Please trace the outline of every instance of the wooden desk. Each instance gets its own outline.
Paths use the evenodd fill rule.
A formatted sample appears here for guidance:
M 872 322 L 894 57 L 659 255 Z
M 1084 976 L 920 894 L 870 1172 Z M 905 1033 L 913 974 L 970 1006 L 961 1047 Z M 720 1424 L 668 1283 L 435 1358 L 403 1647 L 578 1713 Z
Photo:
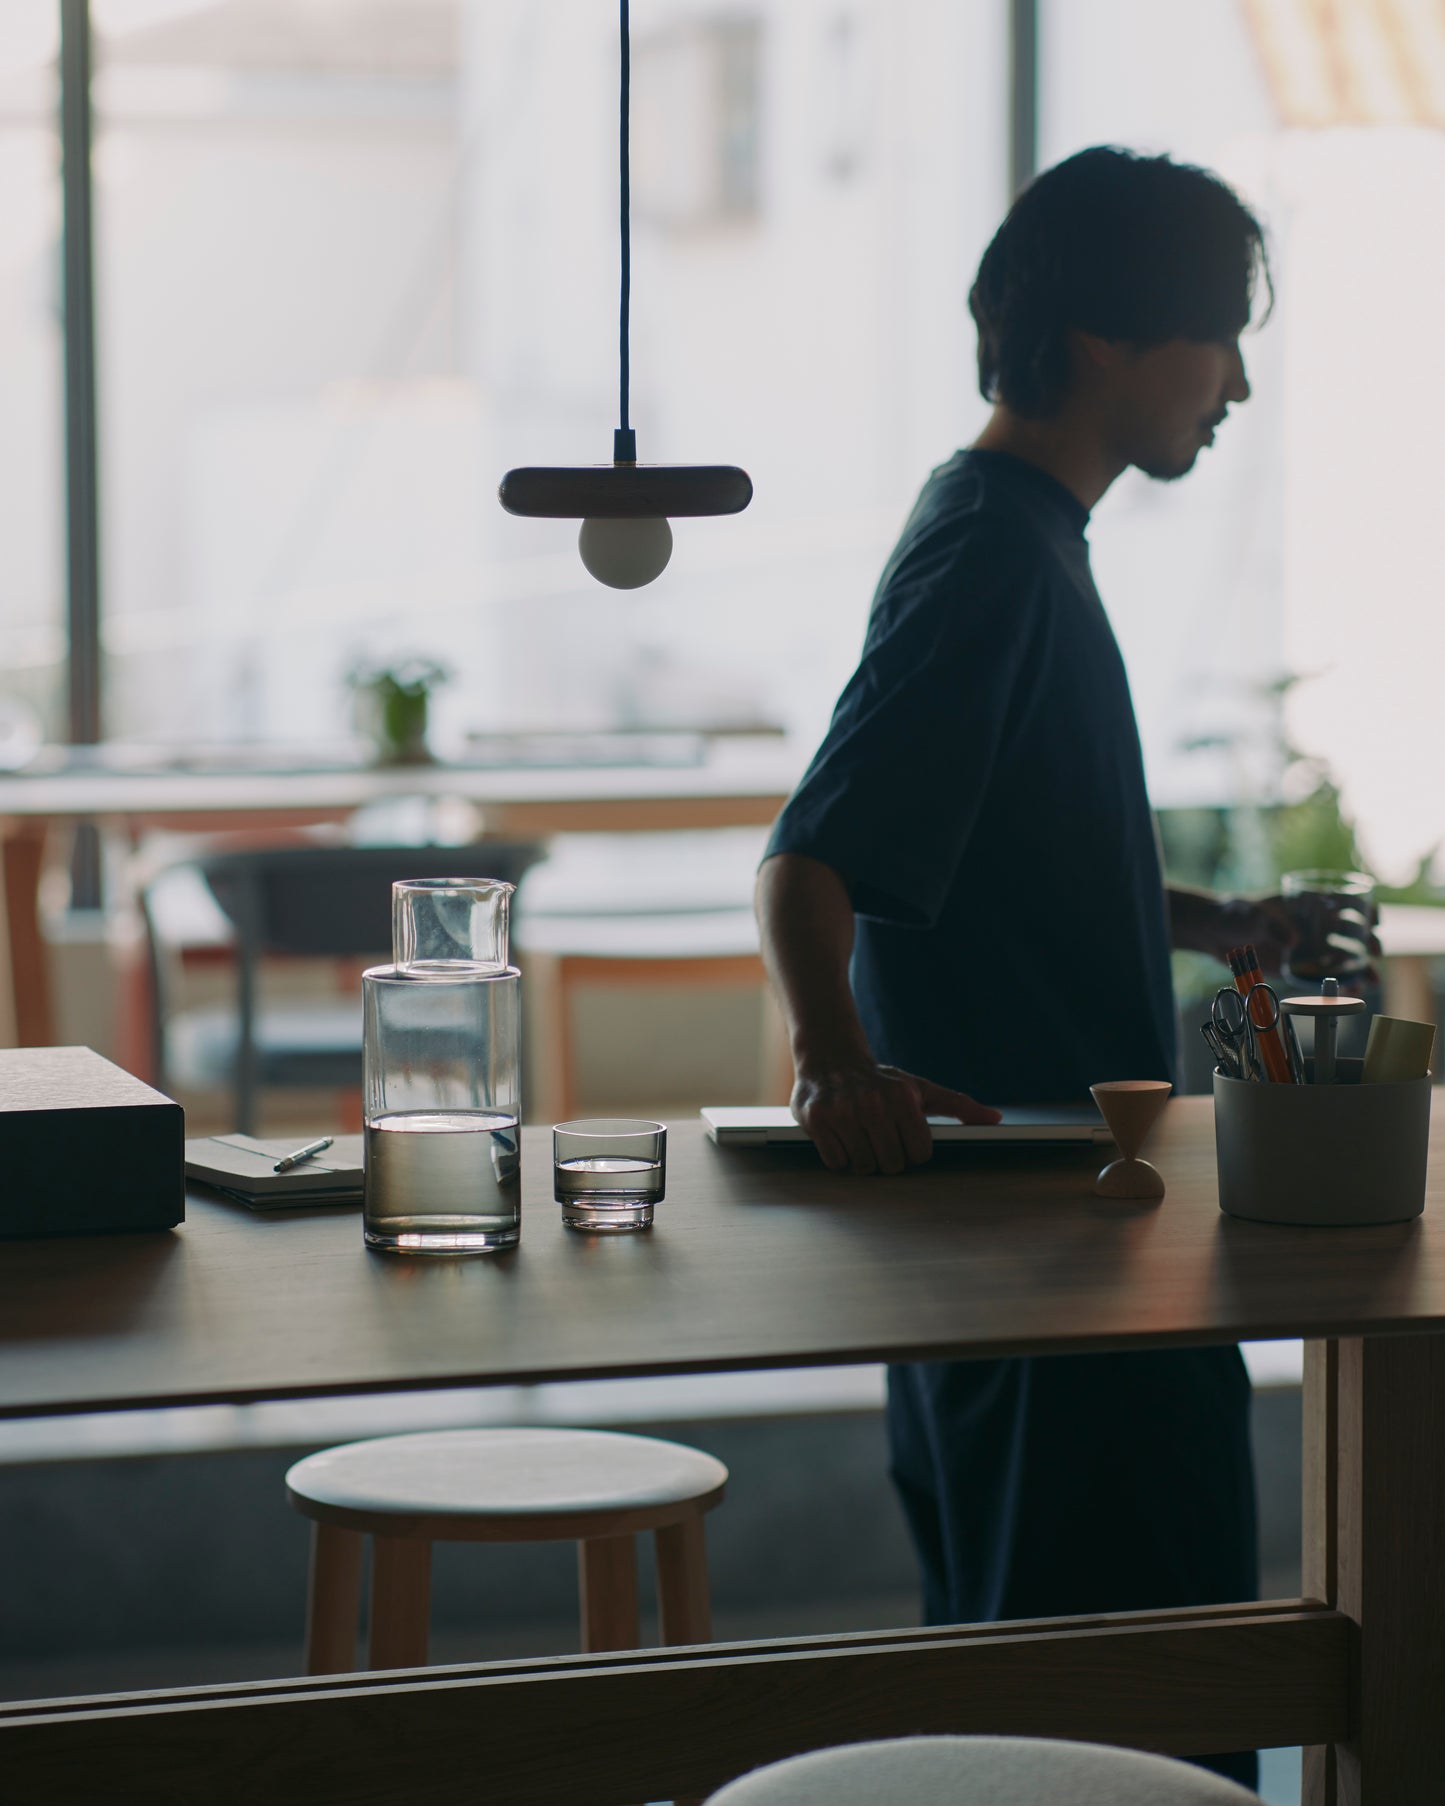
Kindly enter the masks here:
M 1116 1348 L 1300 1335 L 1311 1338 L 1306 1365 L 1305 1600 L 1050 1621 L 294 1681 L 0 1708 L 0 1764 L 18 1798 L 76 1801 L 147 1799 L 400 1802 L 488 1798 L 591 1806 L 709 1790 L 733 1773 L 791 1751 L 861 1737 L 944 1730 L 1080 1735 L 1179 1753 L 1305 1743 L 1309 1805 L 1436 1806 L 1445 1679 L 1445 1126 L 1437 1136 L 1430 1202 L 1417 1223 L 1358 1231 L 1262 1229 L 1218 1214 L 1208 1101 L 1173 1102 L 1150 1149 L 1171 1187 L 1163 1206 L 1139 1208 L 1093 1197 L 1094 1153 L 941 1151 L 932 1169 L 903 1179 L 845 1180 L 826 1175 L 808 1151 L 720 1152 L 691 1124 L 673 1126 L 668 1195 L 652 1235 L 608 1240 L 566 1235 L 551 1199 L 545 1131 L 525 1137 L 523 1246 L 503 1259 L 429 1263 L 366 1254 L 354 1212 L 259 1218 L 227 1205 L 197 1204 L 183 1229 L 167 1237 L 14 1244 L 0 1258 L 0 1413 L 12 1414 L 384 1389 L 923 1357 Z
M 773 821 L 801 770 L 801 758 L 784 741 L 770 739 L 759 742 L 720 740 L 702 765 L 591 766 L 574 768 L 433 766 L 295 771 L 175 771 L 77 770 L 0 777 L 0 925 L 8 924 L 8 956 L 0 990 L 8 992 L 15 1045 L 48 1045 L 56 1036 L 37 894 L 47 836 L 58 824 L 88 819 L 136 830 L 153 825 L 204 832 L 267 823 L 278 826 L 341 819 L 361 807 L 392 797 L 459 798 L 481 809 L 488 832 L 526 837 L 571 831 L 633 831 L 765 825 Z

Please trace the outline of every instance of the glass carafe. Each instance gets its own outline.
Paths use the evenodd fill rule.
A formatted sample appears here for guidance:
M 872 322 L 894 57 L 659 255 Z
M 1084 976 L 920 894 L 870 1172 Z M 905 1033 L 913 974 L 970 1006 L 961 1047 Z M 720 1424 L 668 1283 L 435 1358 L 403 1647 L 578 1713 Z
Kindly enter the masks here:
M 398 882 L 393 887 L 393 964 L 368 970 L 363 976 L 365 1157 L 364 1222 L 366 1244 L 388 1252 L 432 1254 L 499 1252 L 518 1244 L 520 1224 L 520 978 L 508 961 L 508 914 L 513 885 L 499 881 L 439 878 Z

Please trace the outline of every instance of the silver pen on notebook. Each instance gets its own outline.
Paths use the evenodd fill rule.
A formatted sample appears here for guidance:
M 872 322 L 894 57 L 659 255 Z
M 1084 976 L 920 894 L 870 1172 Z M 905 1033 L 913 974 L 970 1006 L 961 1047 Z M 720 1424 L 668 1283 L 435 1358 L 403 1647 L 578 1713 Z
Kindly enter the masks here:
M 333 1145 L 334 1138 L 329 1136 L 317 1140 L 291 1152 L 274 1165 L 273 1172 L 278 1173 L 285 1172 L 304 1162 Z

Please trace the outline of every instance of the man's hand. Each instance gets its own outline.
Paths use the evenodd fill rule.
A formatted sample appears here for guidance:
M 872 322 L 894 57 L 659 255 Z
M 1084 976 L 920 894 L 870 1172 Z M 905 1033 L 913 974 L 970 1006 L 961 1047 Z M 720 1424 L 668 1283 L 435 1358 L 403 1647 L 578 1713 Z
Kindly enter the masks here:
M 1002 1113 L 963 1094 L 892 1067 L 861 1063 L 799 1070 L 791 1101 L 792 1113 L 816 1145 L 824 1164 L 833 1171 L 895 1174 L 928 1161 L 933 1147 L 927 1115 L 947 1115 L 966 1123 L 987 1124 L 999 1122 Z
M 1220 898 L 1209 893 L 1171 886 L 1168 892 L 1172 944 L 1177 948 L 1202 952 L 1224 963 L 1231 948 L 1247 944 L 1254 945 L 1266 975 L 1277 974 L 1303 937 L 1307 922 L 1311 941 L 1335 934 L 1362 945 L 1367 955 L 1379 957 L 1382 948 L 1373 928 L 1379 916 L 1376 906 L 1341 897 L 1318 921 L 1306 914 L 1302 899 L 1274 895 L 1261 898 Z M 1321 899 L 1311 899 L 1307 907 L 1325 909 Z M 1372 967 L 1360 976 L 1369 979 L 1376 977 Z
M 1273 895 L 1257 899 L 1237 900 L 1221 908 L 1221 931 L 1218 955 L 1223 960 L 1230 947 L 1246 943 L 1255 946 L 1265 973 L 1278 973 L 1303 937 L 1299 900 Z M 1312 939 L 1336 933 L 1362 944 L 1369 955 L 1378 957 L 1383 950 L 1374 929 L 1379 913 L 1373 904 L 1363 906 L 1353 900 L 1343 899 L 1312 928 Z M 1377 975 L 1371 966 L 1360 977 L 1373 980 Z

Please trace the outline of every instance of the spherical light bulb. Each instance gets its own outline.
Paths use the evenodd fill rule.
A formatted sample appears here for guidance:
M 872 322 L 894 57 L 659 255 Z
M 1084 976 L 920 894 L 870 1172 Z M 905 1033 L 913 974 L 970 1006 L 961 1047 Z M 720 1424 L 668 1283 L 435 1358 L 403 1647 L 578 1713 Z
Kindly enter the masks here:
M 647 584 L 660 575 L 669 561 L 674 540 L 666 518 L 627 518 L 601 517 L 584 519 L 579 533 L 579 552 L 585 567 L 596 580 L 616 589 L 632 589 Z

